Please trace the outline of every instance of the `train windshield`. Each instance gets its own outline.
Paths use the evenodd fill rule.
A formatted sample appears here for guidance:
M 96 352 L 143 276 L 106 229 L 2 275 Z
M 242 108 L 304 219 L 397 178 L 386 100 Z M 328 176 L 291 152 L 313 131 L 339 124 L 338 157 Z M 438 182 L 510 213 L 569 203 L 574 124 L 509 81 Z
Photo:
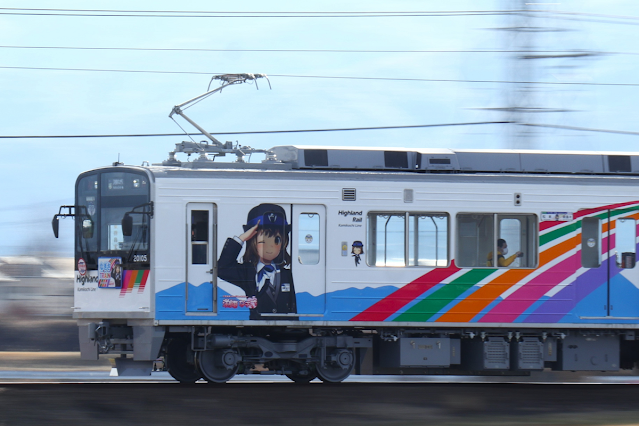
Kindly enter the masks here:
M 77 182 L 76 201 L 76 261 L 83 258 L 88 269 L 98 269 L 98 257 L 120 258 L 124 268 L 130 267 L 134 262 L 137 269 L 149 265 L 149 215 L 143 213 L 150 200 L 149 178 L 144 173 L 104 171 L 91 173 L 81 177 Z M 125 236 L 122 227 L 122 220 L 125 214 L 134 211 L 138 213 L 130 215 L 133 220 L 133 233 L 129 236 Z

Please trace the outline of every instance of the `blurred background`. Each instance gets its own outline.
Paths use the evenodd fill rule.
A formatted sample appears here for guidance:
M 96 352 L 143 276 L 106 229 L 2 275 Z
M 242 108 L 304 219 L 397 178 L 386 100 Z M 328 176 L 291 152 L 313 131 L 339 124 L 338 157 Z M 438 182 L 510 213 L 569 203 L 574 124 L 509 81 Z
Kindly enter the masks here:
M 73 261 L 72 219 L 61 221 L 60 239 L 53 238 L 50 222 L 60 205 L 73 203 L 75 178 L 83 171 L 120 161 L 126 164 L 162 163 L 177 142 L 204 139 L 186 122 L 168 117 L 172 107 L 216 87 L 215 73 L 266 73 L 270 80 L 228 88 L 185 111 L 191 118 L 221 140 L 264 149 L 279 145 L 429 148 L 635 151 L 639 129 L 636 118 L 639 4 L 634 0 L 538 2 L 499 0 L 439 2 L 409 1 L 247 1 L 236 3 L 187 0 L 180 3 L 142 0 L 136 2 L 60 0 L 53 5 L 45 0 L 4 0 L 0 9 L 0 180 L 0 331 L 0 350 L 39 348 L 77 349 L 76 329 L 71 320 Z M 251 162 L 263 160 L 256 154 Z

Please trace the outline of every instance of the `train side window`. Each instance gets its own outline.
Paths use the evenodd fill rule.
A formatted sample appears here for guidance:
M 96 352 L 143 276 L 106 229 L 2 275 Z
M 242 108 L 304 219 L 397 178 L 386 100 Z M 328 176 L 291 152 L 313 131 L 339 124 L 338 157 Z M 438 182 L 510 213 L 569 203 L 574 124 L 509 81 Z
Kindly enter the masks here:
M 495 245 L 494 232 L 494 214 L 457 214 L 457 251 L 456 262 L 459 267 L 482 267 L 487 266 L 487 257 L 489 253 L 493 251 Z
M 431 267 L 444 266 L 448 266 L 448 225 L 449 219 L 447 214 L 441 213 L 411 213 L 409 216 L 409 230 L 408 234 L 409 250 L 409 266 L 426 266 Z
M 598 268 L 601 264 L 602 257 L 601 248 L 601 235 L 602 237 L 601 223 L 600 219 L 596 217 L 584 217 L 582 221 L 581 250 L 581 263 L 583 268 Z
M 208 247 L 209 243 L 208 239 L 209 235 L 208 229 L 209 229 L 209 210 L 191 210 L 191 240 L 192 260 L 192 264 L 207 264 L 208 254 Z
M 100 223 L 101 218 L 99 204 L 99 197 L 98 193 L 99 187 L 99 175 L 90 175 L 81 179 L 77 185 L 77 212 L 81 215 L 80 219 L 75 221 L 76 225 L 76 241 L 82 241 L 76 244 L 76 264 L 79 259 L 83 258 L 89 270 L 95 270 L 98 266 L 98 238 L 99 232 L 95 229 L 90 238 L 84 238 L 83 227 L 85 223 L 90 226 L 95 226 L 96 223 Z
M 405 238 L 406 232 L 406 212 L 396 213 L 386 212 L 388 213 L 369 213 L 367 222 L 368 228 L 367 249 L 366 253 L 368 266 L 406 266 L 406 242 Z
M 536 266 L 538 249 L 537 234 L 537 216 L 530 214 L 490 214 L 474 213 L 474 214 L 457 214 L 457 265 L 461 267 L 491 267 L 532 268 Z M 503 239 L 508 252 L 503 253 L 499 247 Z
M 616 246 L 616 260 L 618 268 L 626 269 L 630 269 L 634 268 L 636 260 L 636 220 L 631 218 L 622 218 L 616 220 L 615 244 Z
M 368 232 L 366 253 L 368 266 L 397 267 L 411 266 L 434 267 L 444 267 L 448 265 L 449 259 L 448 251 L 449 217 L 446 213 L 379 212 L 368 214 L 367 221 Z
M 299 249 L 298 254 L 298 260 L 300 264 L 309 265 L 317 265 L 320 260 L 320 215 L 317 213 L 308 213 L 304 212 L 299 215 L 297 223 L 298 229 L 298 245 Z
M 502 239 L 506 241 L 508 252 L 504 254 L 504 263 L 513 262 L 506 265 L 509 267 L 532 268 L 536 266 L 537 251 L 537 221 L 535 215 L 498 215 L 498 240 Z M 512 258 L 515 253 L 520 253 L 518 257 Z

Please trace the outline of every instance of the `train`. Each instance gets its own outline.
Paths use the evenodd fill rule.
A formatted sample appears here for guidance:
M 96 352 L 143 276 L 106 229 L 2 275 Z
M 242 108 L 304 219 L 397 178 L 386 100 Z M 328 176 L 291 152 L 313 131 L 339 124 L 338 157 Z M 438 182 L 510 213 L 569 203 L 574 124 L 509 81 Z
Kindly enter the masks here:
M 73 317 L 77 319 L 82 359 L 95 359 L 104 354 L 115 354 L 120 374 L 149 374 L 155 359 L 164 357 L 169 374 L 181 382 L 226 382 L 236 374 L 284 374 L 298 383 L 318 378 L 326 382 L 341 382 L 351 374 L 524 374 L 549 368 L 560 371 L 615 371 L 634 367 L 639 357 L 636 332 L 639 325 L 639 272 L 636 261 L 639 208 L 639 154 L 587 152 L 371 149 L 292 146 L 274 146 L 262 163 L 212 161 L 203 151 L 197 160 L 180 163 L 174 152 L 196 152 L 203 145 L 182 142 L 164 164 L 136 166 L 118 164 L 81 173 L 75 185 L 75 205 L 61 207 L 53 220 L 55 235 L 60 217 L 75 218 L 75 273 Z
M 284 375 L 298 384 L 316 380 L 338 384 L 353 374 L 529 375 L 536 371 L 616 371 L 635 368 L 639 356 L 639 269 L 636 264 L 639 205 L 639 153 L 501 150 L 361 148 L 283 145 L 261 150 L 219 141 L 183 114 L 183 108 L 230 85 L 254 80 L 264 75 L 221 75 L 222 86 L 176 107 L 170 112 L 183 117 L 211 141 L 178 143 L 161 164 L 124 165 L 118 162 L 81 173 L 75 183 L 75 204 L 61 206 L 51 224 L 57 238 L 60 218 L 73 217 L 75 262 L 73 318 L 77 320 L 81 359 L 92 360 L 114 355 L 119 375 L 149 375 L 160 357 L 171 376 L 182 383 L 225 383 L 237 374 Z M 265 154 L 261 162 L 243 161 L 251 153 Z M 179 160 L 177 154 L 188 154 L 188 161 Z M 235 161 L 218 161 L 229 154 Z

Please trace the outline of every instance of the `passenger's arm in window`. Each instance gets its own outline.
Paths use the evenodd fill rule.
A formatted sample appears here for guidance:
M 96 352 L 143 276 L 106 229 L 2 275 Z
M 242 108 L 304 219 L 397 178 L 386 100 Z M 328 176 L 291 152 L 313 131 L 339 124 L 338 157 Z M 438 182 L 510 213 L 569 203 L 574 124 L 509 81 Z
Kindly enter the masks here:
M 523 253 L 519 251 L 507 258 L 501 255 L 498 256 L 498 263 L 500 267 L 507 267 L 511 265 L 517 258 L 523 255 Z

